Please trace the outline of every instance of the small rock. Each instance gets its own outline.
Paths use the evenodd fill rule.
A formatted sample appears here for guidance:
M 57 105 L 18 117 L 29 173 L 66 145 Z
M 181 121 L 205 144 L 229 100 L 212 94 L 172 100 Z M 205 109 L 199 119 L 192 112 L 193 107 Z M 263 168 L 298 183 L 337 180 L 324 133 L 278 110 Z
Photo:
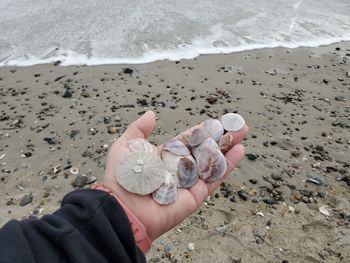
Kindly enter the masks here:
M 238 195 L 242 200 L 247 201 L 248 199 L 248 195 L 245 191 L 241 190 L 237 192 Z
M 221 227 L 216 227 L 216 230 L 218 233 L 222 233 L 226 232 L 227 228 L 226 226 L 219 226 Z
M 272 173 L 271 176 L 272 179 L 278 181 L 282 181 L 283 178 L 282 177 L 280 174 Z
M 169 244 L 165 244 L 163 248 L 164 250 L 164 252 L 169 253 L 171 252 L 172 248 L 173 247 Z
M 213 96 L 208 96 L 207 99 L 206 99 L 209 104 L 213 104 L 217 102 L 217 97 Z
M 125 75 L 126 74 L 132 75 L 134 71 L 133 69 L 129 68 L 123 68 L 122 71 Z
M 255 179 L 249 179 L 249 182 L 255 185 L 257 182 L 257 180 Z
M 72 97 L 73 93 L 71 89 L 67 88 L 65 91 L 65 93 L 61 96 L 64 98 L 68 98 Z
M 24 206 L 32 202 L 33 198 L 31 193 L 28 194 L 25 195 L 25 197 L 24 195 L 20 202 L 20 206 Z
M 246 156 L 249 160 L 253 161 L 257 159 L 259 156 L 256 154 L 251 153 L 247 153 Z
M 81 188 L 85 186 L 87 183 L 88 178 L 84 175 L 78 175 L 74 181 L 72 182 L 72 186 L 75 187 Z
M 109 134 L 113 134 L 117 133 L 118 130 L 117 127 L 113 126 L 108 128 L 108 132 Z
M 299 192 L 294 192 L 293 195 L 294 199 L 299 200 L 297 201 L 301 201 L 303 197 L 303 195 Z
M 90 184 L 94 183 L 97 179 L 97 178 L 93 176 L 89 176 L 86 182 L 86 184 Z
M 189 243 L 187 247 L 188 251 L 193 251 L 195 248 L 195 243 Z

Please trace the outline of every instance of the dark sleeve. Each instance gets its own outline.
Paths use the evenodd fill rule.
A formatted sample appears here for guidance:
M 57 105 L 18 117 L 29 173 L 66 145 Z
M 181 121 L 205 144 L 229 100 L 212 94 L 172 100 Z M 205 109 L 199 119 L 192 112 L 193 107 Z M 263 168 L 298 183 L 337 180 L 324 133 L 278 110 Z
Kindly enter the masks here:
M 96 263 L 111 262 L 145 262 L 145 258 L 143 254 L 136 246 L 131 228 L 127 218 L 123 210 L 117 201 L 110 195 L 102 191 L 88 189 L 75 191 L 70 193 L 63 199 L 61 208 L 51 215 L 47 215 L 39 219 L 26 219 L 22 221 L 12 220 L 5 225 L 0 231 L 0 262 L 9 262 L 14 263 L 21 262 L 48 262 L 52 263 L 59 262 L 92 262 Z

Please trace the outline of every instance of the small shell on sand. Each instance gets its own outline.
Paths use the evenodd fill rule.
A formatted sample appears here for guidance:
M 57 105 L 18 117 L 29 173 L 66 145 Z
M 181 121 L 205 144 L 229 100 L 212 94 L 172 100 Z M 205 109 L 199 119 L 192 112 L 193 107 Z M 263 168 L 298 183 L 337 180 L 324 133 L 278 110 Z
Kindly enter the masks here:
M 165 179 L 165 176 L 167 172 L 165 168 L 161 159 L 156 155 L 152 153 L 146 152 L 132 152 L 126 156 L 117 163 L 116 170 L 116 178 L 118 183 L 128 191 L 134 193 L 142 195 L 146 195 L 152 193 L 162 185 Z
M 76 167 L 71 167 L 69 170 L 69 172 L 73 175 L 75 175 L 79 174 L 79 169 Z
M 226 113 L 228 114 L 223 115 L 221 119 L 222 124 L 225 130 L 228 131 L 236 131 L 240 130 L 244 127 L 245 123 L 245 120 L 239 114 L 231 113 Z
M 168 172 L 166 172 L 165 177 L 164 183 L 155 191 L 152 194 L 153 199 L 159 204 L 163 205 L 167 205 L 172 203 L 176 200 L 177 196 L 177 187 L 172 175 Z
M 157 154 L 157 148 L 151 144 L 146 140 L 141 138 L 137 138 L 126 141 L 131 152 L 147 152 Z
M 219 120 L 215 119 L 208 119 L 203 122 L 203 126 L 209 133 L 212 138 L 217 142 L 224 133 L 224 129 L 222 124 Z

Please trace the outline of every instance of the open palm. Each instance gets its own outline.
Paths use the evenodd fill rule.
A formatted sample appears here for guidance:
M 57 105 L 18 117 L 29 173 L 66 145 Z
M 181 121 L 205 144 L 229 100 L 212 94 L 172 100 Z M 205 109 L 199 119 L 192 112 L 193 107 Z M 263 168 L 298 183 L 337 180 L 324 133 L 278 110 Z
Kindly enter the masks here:
M 197 210 L 203 202 L 222 182 L 224 178 L 212 183 L 206 183 L 200 179 L 195 185 L 188 189 L 179 188 L 177 198 L 175 202 L 169 205 L 160 205 L 154 201 L 151 195 L 147 195 L 143 196 L 131 193 L 127 191 L 117 183 L 115 177 L 116 165 L 119 160 L 129 153 L 127 141 L 136 138 L 147 138 L 153 131 L 155 124 L 155 115 L 152 111 L 148 111 L 136 121 L 131 124 L 125 132 L 112 146 L 108 154 L 106 163 L 105 174 L 103 179 L 103 183 L 115 191 L 121 200 L 144 225 L 151 240 L 155 239 L 181 222 L 187 217 Z M 227 177 L 240 162 L 244 155 L 244 147 L 239 144 L 248 133 L 248 128 L 246 125 L 243 129 L 237 132 L 232 132 L 236 144 L 225 154 L 228 166 L 225 177 Z

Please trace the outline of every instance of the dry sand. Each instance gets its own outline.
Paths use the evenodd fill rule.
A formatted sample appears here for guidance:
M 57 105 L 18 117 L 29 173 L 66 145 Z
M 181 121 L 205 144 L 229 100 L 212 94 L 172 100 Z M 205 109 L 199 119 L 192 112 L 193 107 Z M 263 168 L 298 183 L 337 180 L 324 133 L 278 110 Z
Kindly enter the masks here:
M 350 194 L 349 190 L 350 136 L 350 43 L 340 43 L 326 47 L 290 49 L 277 48 L 223 55 L 209 55 L 190 60 L 175 62 L 164 61 L 143 65 L 124 65 L 62 67 L 51 65 L 41 65 L 29 67 L 0 67 L 0 184 L 1 194 L 0 211 L 1 225 L 13 217 L 18 219 L 49 213 L 57 209 L 63 196 L 74 189 L 71 184 L 78 177 L 69 172 L 69 166 L 77 167 L 80 174 L 101 178 L 108 146 L 122 133 L 130 122 L 148 109 L 156 110 L 158 118 L 157 127 L 150 141 L 158 144 L 208 117 L 217 117 L 226 112 L 237 112 L 244 116 L 250 128 L 250 133 L 244 143 L 247 156 L 226 183 L 191 217 L 155 242 L 147 256 L 149 262 L 350 262 Z M 306 181 L 310 176 L 320 180 L 321 185 Z M 326 216 L 319 211 L 320 206 L 325 209 Z

